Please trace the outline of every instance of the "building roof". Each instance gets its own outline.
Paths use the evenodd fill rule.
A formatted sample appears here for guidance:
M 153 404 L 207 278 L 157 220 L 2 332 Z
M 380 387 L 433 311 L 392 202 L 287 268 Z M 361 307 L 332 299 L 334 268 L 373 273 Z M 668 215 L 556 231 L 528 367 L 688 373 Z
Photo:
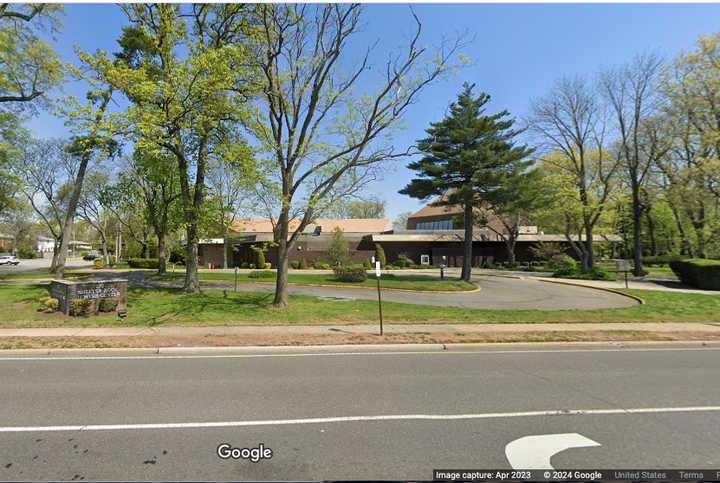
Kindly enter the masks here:
M 435 205 L 439 199 L 422 208 L 408 217 L 409 218 L 418 218 L 443 215 L 458 215 L 463 213 L 463 208 L 459 205 Z
M 309 224 L 303 231 L 305 233 L 315 233 L 316 227 L 321 226 L 321 233 L 331 233 L 338 227 L 345 233 L 359 233 L 366 234 L 386 232 L 392 230 L 392 225 L 389 219 L 385 218 L 378 219 L 318 219 L 313 223 Z M 232 227 L 233 231 L 240 233 L 272 233 L 273 229 L 272 222 L 268 219 L 243 219 L 235 222 Z M 301 220 L 295 219 L 290 221 L 290 230 L 294 231 L 298 226 Z
M 410 231 L 388 234 L 376 234 L 372 235 L 372 242 L 460 242 L 464 240 L 464 232 L 461 230 L 449 230 L 443 231 L 423 232 L 419 230 L 410 230 Z M 564 234 L 522 234 L 518 236 L 517 241 L 524 242 L 566 242 L 567 240 Z M 473 241 L 487 241 L 502 242 L 493 234 L 488 234 L 488 231 L 475 229 L 473 233 Z M 612 234 L 596 234 L 593 239 L 599 242 L 603 241 L 616 242 L 623 241 L 620 236 Z M 578 240 L 578 236 L 571 236 L 574 241 Z

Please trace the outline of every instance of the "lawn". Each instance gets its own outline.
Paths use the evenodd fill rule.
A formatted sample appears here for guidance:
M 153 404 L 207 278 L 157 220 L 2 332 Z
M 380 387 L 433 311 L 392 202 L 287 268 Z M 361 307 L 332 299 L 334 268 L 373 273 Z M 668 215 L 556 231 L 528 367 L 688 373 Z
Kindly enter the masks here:
M 0 302 L 6 310 L 0 311 L 0 327 L 96 326 L 211 325 L 352 323 L 371 322 L 377 320 L 377 305 L 375 301 L 331 299 L 298 295 L 290 295 L 290 310 L 279 310 L 271 308 L 272 294 L 235 292 L 218 289 L 206 289 L 200 294 L 187 295 L 176 289 L 130 289 L 128 318 L 122 321 L 112 314 L 86 318 L 71 318 L 58 314 L 39 313 L 37 298 L 47 294 L 47 288 L 39 285 L 0 285 Z M 690 322 L 697 321 L 720 322 L 720 296 L 635 290 L 624 291 L 642 297 L 647 304 L 628 308 L 585 310 L 483 310 L 395 303 L 383 303 L 383 313 L 385 321 L 397 323 L 449 322 L 466 323 L 507 323 L 516 322 L 539 323 L 572 322 Z
M 476 289 L 476 285 L 454 278 L 449 278 L 442 280 L 436 277 L 421 275 L 405 275 L 383 274 L 381 280 L 382 287 L 387 288 L 424 291 L 467 291 Z M 332 274 L 314 274 L 292 273 L 287 276 L 290 284 L 319 285 L 330 285 L 344 287 L 362 287 L 375 288 L 377 283 L 373 275 L 363 282 L 343 282 L 336 280 Z M 200 281 L 220 282 L 220 281 L 232 284 L 235 279 L 234 273 L 220 272 L 199 272 Z M 240 273 L 238 277 L 238 282 L 275 283 L 275 276 L 268 278 L 250 278 L 248 273 Z M 149 275 L 148 280 L 173 280 L 185 278 L 184 272 L 177 272 L 161 275 Z

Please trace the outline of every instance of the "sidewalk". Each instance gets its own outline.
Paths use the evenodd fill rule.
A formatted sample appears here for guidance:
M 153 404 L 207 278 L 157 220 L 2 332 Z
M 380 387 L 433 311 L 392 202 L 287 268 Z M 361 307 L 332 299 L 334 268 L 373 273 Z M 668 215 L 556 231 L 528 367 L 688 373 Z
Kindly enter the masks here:
M 303 325 L 281 326 L 217 326 L 195 327 L 170 326 L 160 327 L 50 328 L 34 328 L 0 329 L 0 337 L 97 337 L 167 336 L 173 337 L 217 335 L 224 336 L 265 335 L 277 335 L 282 336 L 295 335 L 348 334 L 373 334 L 378 332 L 380 326 L 376 323 L 351 325 Z M 464 333 L 479 334 L 486 333 L 561 332 L 614 331 L 647 331 L 668 333 L 677 332 L 698 332 L 720 334 L 720 324 L 714 323 L 557 323 L 519 324 L 510 323 L 506 324 L 384 324 L 385 334 L 442 333 Z
M 632 289 L 656 291 L 663 291 L 681 293 L 692 293 L 710 295 L 720 295 L 720 291 L 696 289 L 685 286 L 679 282 L 669 281 L 636 281 L 630 280 L 627 288 Z M 564 283 L 582 286 L 594 287 L 612 289 L 625 289 L 625 281 L 609 281 L 587 280 L 556 278 L 538 277 L 527 277 L 534 278 L 547 282 Z

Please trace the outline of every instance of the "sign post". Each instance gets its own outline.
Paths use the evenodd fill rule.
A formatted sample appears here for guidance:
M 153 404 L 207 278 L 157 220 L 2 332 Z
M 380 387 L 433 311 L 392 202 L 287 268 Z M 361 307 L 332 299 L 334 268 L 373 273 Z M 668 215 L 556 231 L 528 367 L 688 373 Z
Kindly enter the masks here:
M 238 278 L 238 268 L 239 267 L 235 266 L 234 273 L 234 291 L 237 292 Z
M 617 260 L 616 263 L 616 267 L 617 271 L 622 272 L 624 273 L 625 287 L 626 289 L 629 288 L 628 283 L 628 273 L 630 270 L 630 262 L 627 260 L 622 259 L 624 260 Z
M 442 261 L 440 266 L 441 280 L 444 280 L 444 270 L 446 266 L 446 256 L 442 256 Z
M 375 273 L 377 281 L 378 303 L 379 311 L 380 333 L 381 337 L 383 334 L 383 323 L 382 308 L 381 289 L 380 285 L 381 271 L 380 262 L 375 260 Z

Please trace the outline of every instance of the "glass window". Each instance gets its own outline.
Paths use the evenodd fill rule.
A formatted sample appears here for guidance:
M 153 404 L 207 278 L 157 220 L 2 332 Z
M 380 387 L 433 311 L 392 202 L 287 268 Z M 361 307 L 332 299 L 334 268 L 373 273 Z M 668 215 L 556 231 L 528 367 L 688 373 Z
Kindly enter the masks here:
M 439 220 L 419 222 L 417 225 L 418 230 L 453 230 L 453 224 L 452 219 L 445 219 L 443 220 Z

